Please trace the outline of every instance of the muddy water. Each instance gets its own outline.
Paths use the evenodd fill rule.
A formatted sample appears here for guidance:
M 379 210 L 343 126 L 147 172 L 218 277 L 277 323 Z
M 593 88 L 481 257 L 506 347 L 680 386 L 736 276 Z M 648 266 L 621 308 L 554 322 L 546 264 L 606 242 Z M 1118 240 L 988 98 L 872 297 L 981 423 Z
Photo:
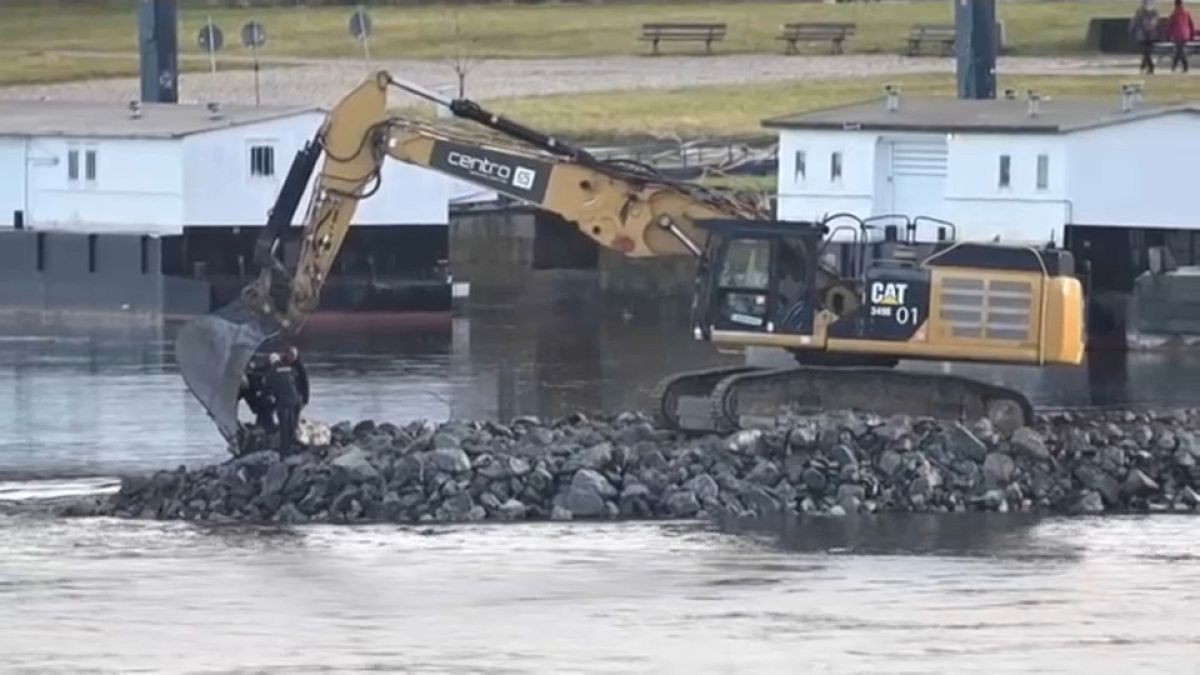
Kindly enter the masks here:
M 962 672 L 1075 672 L 1116 671 L 1193 672 L 1200 639 L 1194 620 L 1200 585 L 1200 522 L 1186 517 L 1081 520 L 913 519 L 807 525 L 784 536 L 717 533 L 696 525 L 534 525 L 424 529 L 395 527 L 214 530 L 179 524 L 51 520 L 25 513 L 0 518 L 0 671 L 290 672 L 375 670 L 441 672 Z M 505 417 L 638 407 L 661 374 L 739 360 L 690 341 L 677 318 L 596 319 L 577 309 L 517 322 L 505 311 L 434 326 L 313 332 L 307 352 L 314 381 L 312 415 L 323 420 Z M 112 488 L 106 477 L 124 470 L 221 460 L 220 440 L 173 371 L 169 331 L 37 330 L 10 327 L 0 342 L 0 501 Z M 1039 402 L 1082 404 L 1133 399 L 1199 401 L 1196 360 L 1139 358 L 1070 371 L 970 369 L 966 372 L 1025 387 Z M 782 362 L 777 355 L 755 352 L 754 362 Z

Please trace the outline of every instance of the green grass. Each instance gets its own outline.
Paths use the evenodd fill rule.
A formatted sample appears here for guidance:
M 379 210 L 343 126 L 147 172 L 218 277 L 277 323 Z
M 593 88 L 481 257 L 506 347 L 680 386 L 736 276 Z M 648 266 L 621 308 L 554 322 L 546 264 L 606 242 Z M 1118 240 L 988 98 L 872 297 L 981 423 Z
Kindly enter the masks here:
M 381 7 L 372 9 L 373 22 L 372 55 L 380 57 L 443 57 L 465 47 L 481 57 L 517 57 L 646 53 L 646 45 L 635 40 L 641 22 L 660 20 L 724 21 L 730 26 L 727 40 L 718 46 L 718 52 L 780 52 L 782 43 L 774 38 L 782 22 L 810 20 L 844 20 L 858 23 L 858 34 L 847 43 L 849 52 L 900 52 L 909 25 L 916 22 L 952 22 L 949 2 L 936 1 L 908 4 L 733 2 L 698 2 L 694 0 L 602 4 L 528 5 Z M 246 54 L 237 39 L 239 27 L 252 18 L 263 22 L 268 36 L 264 56 L 358 57 L 361 50 L 347 33 L 348 8 L 220 9 L 181 9 L 179 43 L 185 53 L 199 53 L 195 36 L 210 14 L 226 35 L 225 54 Z M 133 51 L 136 47 L 136 18 L 132 3 L 116 8 L 102 3 L 59 9 L 35 8 L 7 3 L 0 10 L 0 45 L 6 50 L 28 53 L 59 50 Z M 1131 12 L 1129 0 L 1073 1 L 1037 3 L 997 3 L 1015 54 L 1051 54 L 1082 51 L 1088 19 L 1095 16 L 1126 16 Z M 703 51 L 700 45 L 672 45 L 670 51 Z M 456 37 L 455 16 L 460 30 Z
M 903 95 L 956 95 L 953 75 L 923 75 L 888 78 L 869 78 L 686 88 L 666 91 L 623 91 L 493 100 L 486 102 L 487 107 L 546 132 L 573 139 L 599 142 L 679 138 L 742 138 L 770 135 L 760 124 L 764 118 L 881 97 L 885 83 L 897 83 Z M 1126 76 L 1000 76 L 998 88 L 1034 89 L 1051 98 L 1106 98 L 1119 105 L 1119 86 L 1133 78 Z M 1200 100 L 1200 77 L 1158 75 L 1145 81 L 1144 99 L 1148 101 Z

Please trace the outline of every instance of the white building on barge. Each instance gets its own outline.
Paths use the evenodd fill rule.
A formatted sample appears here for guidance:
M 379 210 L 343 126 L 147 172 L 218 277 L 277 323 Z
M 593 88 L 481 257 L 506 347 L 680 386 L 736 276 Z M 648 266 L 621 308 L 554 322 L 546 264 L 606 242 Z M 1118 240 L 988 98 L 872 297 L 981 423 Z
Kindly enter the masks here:
M 1200 157 L 1200 106 L 1188 104 L 1150 105 L 1135 91 L 1121 90 L 1105 100 L 1065 100 L 1037 96 L 980 100 L 904 96 L 893 92 L 877 100 L 770 119 L 763 124 L 779 133 L 778 213 L 781 220 L 810 220 L 829 213 L 849 212 L 861 217 L 895 214 L 928 216 L 955 223 L 957 238 L 1055 244 L 1072 249 L 1093 298 L 1132 293 L 1137 277 L 1150 267 L 1150 249 L 1164 246 L 1178 265 L 1200 265 L 1200 216 L 1191 192 L 1195 187 L 1195 158 Z M 1124 305 L 1120 302 L 1096 311 L 1111 313 L 1110 321 L 1125 323 Z M 1184 317 L 1177 307 L 1161 308 L 1162 317 Z M 933 234 L 923 227 L 918 235 L 927 239 Z M 1190 324 L 1200 332 L 1200 320 Z
M 155 300 L 131 288 L 123 272 L 132 266 L 147 275 L 206 282 L 211 286 L 209 304 L 225 302 L 247 277 L 253 241 L 277 195 L 296 152 L 314 136 L 326 113 L 317 107 L 30 101 L 0 101 L 0 233 L 6 238 L 0 248 L 0 277 L 11 292 L 0 292 L 0 307 L 92 308 L 104 311 L 123 304 L 153 312 L 155 307 L 179 306 L 161 295 Z M 463 193 L 465 185 L 424 169 L 390 161 L 384 166 L 379 191 L 361 203 L 339 264 L 339 282 L 331 282 L 327 306 L 343 309 L 439 309 L 449 304 L 449 290 L 441 266 L 448 256 L 448 216 L 450 200 Z

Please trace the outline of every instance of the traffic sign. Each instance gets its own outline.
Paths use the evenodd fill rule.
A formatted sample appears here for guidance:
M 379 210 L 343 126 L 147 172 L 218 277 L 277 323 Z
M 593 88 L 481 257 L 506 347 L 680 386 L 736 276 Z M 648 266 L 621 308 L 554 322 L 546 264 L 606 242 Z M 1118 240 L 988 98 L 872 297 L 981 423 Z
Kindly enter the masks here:
M 363 40 L 370 36 L 372 25 L 371 19 L 364 7 L 358 7 L 351 16 L 349 22 L 349 32 L 356 40 Z
M 223 46 L 223 33 L 218 27 L 212 24 L 206 24 L 200 29 L 197 40 L 201 49 L 208 53 L 213 53 L 221 50 Z
M 265 29 L 261 23 L 252 20 L 248 22 L 242 27 L 241 34 L 242 42 L 244 46 L 252 48 L 260 48 L 265 45 L 266 37 Z

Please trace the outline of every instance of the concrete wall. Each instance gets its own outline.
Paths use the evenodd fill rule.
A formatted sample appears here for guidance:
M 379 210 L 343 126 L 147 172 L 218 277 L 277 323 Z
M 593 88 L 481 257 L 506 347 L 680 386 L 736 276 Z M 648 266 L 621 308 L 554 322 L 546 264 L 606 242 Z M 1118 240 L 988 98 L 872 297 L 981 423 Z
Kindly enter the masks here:
M 0 312 L 92 312 L 105 314 L 152 315 L 203 312 L 208 310 L 208 285 L 201 282 L 182 279 L 167 279 L 161 273 L 160 239 L 129 234 L 87 234 L 59 231 L 43 232 L 0 230 Z
M 1194 229 L 1200 226 L 1194 195 L 1196 189 L 1195 158 L 1200 155 L 1200 115 L 1193 113 L 1179 113 L 1081 132 L 1070 136 L 1067 185 L 1067 198 L 1073 203 L 1073 222 L 1077 224 L 1137 227 L 1173 227 Z
M 14 210 L 24 210 L 27 224 L 37 227 L 76 231 L 117 232 L 126 230 L 136 224 L 141 231 L 165 233 L 176 227 L 182 215 L 182 174 L 178 144 L 168 140 L 39 138 L 5 137 L 0 144 L 0 194 L 0 223 L 11 224 Z M 78 152 L 78 179 L 72 180 L 69 175 L 69 156 L 72 151 Z M 95 152 L 95 180 L 87 180 L 86 157 L 89 151 Z

